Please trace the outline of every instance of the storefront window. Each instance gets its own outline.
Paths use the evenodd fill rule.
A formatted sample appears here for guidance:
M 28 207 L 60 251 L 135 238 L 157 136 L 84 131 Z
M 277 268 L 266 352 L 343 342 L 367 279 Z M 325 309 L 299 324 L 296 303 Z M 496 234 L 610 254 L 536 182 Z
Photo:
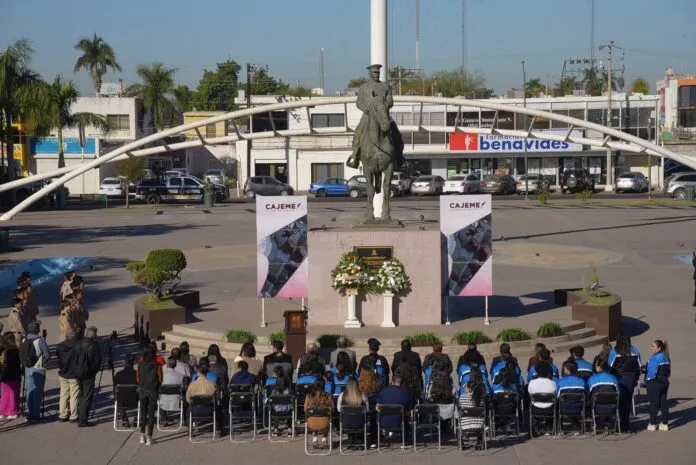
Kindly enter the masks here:
M 344 174 L 344 165 L 341 163 L 329 163 L 325 164 L 313 163 L 311 164 L 312 180 L 311 182 L 318 182 L 324 180 L 328 178 L 343 178 Z
M 448 178 L 457 174 L 468 173 L 469 171 L 469 160 L 465 159 L 449 159 L 448 162 L 447 173 Z
M 408 162 L 409 170 L 409 174 L 414 174 L 412 173 L 417 172 L 422 175 L 428 175 L 432 174 L 431 160 L 425 159 L 409 159 Z

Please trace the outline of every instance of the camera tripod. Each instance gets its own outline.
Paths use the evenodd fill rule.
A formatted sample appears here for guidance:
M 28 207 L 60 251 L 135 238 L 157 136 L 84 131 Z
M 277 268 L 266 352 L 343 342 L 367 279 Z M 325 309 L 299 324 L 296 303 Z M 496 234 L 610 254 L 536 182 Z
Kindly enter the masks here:
M 97 397 L 101 391 L 102 382 L 104 370 L 110 370 L 112 379 L 113 380 L 115 374 L 114 370 L 113 349 L 113 342 L 117 337 L 117 332 L 113 331 L 111 334 L 109 339 L 107 339 L 105 347 L 105 355 L 102 359 L 97 386 L 94 392 L 92 403 L 88 416 L 91 418 L 94 414 L 96 410 Z

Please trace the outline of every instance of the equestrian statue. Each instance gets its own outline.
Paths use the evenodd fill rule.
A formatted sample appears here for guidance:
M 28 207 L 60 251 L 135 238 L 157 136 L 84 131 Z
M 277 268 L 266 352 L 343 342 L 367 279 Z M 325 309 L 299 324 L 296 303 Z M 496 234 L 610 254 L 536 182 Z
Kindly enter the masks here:
M 391 181 L 393 172 L 405 164 L 403 155 L 404 145 L 402 137 L 396 124 L 390 117 L 389 111 L 393 105 L 393 98 L 391 86 L 379 80 L 381 65 L 375 64 L 368 67 L 370 79 L 360 86 L 357 99 L 357 106 L 363 113 L 355 131 L 352 146 L 352 153 L 346 162 L 347 166 L 356 169 L 362 164 L 367 186 L 367 210 L 365 214 L 365 224 L 391 224 L 390 207 Z M 376 219 L 373 212 L 374 196 L 380 192 L 384 193 L 381 216 Z

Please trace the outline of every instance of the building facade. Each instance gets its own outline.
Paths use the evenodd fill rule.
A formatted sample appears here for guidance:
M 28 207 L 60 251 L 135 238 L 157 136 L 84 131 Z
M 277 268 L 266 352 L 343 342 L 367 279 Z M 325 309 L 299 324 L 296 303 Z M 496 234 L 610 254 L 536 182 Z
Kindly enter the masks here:
M 527 139 L 527 161 L 525 166 L 525 141 L 504 136 L 492 136 L 463 133 L 429 132 L 404 133 L 405 153 L 410 171 L 447 177 L 457 173 L 508 174 L 540 173 L 558 182 L 561 171 L 570 168 L 587 168 L 594 177 L 598 185 L 609 185 L 617 174 L 624 171 L 639 171 L 651 176 L 653 186 L 660 186 L 662 178 L 662 166 L 660 157 L 650 157 L 643 155 L 613 151 L 609 159 L 605 149 L 598 150 L 575 144 Z M 350 153 L 352 135 L 313 135 L 288 138 L 254 140 L 247 158 L 247 140 L 235 144 L 242 182 L 246 176 L 267 175 L 286 180 L 297 190 L 308 190 L 310 183 L 329 177 L 348 178 L 360 172 L 344 165 Z M 397 104 L 392 109 L 391 116 L 399 126 L 490 127 L 494 122 L 497 129 L 523 129 L 532 124 L 532 118 L 510 112 L 496 112 L 483 109 L 462 107 L 445 105 Z M 656 116 L 660 97 L 614 93 L 611 103 L 611 126 L 654 143 L 657 136 Z M 356 126 L 362 114 L 356 106 L 352 105 L 325 105 L 287 112 L 274 120 L 276 128 L 301 129 L 316 128 Z M 559 114 L 607 125 L 609 103 L 606 97 L 566 97 L 529 98 L 525 103 L 528 108 Z M 533 122 L 533 130 L 561 134 L 567 133 L 569 125 L 536 117 Z M 602 140 L 604 136 L 599 132 L 574 128 L 576 135 Z M 252 99 L 253 104 L 279 103 L 279 97 L 265 96 Z M 522 107 L 524 100 L 503 98 L 495 102 Z M 269 125 L 268 116 L 260 129 L 252 120 L 252 132 L 266 130 Z

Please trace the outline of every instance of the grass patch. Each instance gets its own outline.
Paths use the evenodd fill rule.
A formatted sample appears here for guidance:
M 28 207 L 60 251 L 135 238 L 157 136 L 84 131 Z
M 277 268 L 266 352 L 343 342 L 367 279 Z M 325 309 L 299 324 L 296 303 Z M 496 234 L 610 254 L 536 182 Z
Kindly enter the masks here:
M 530 334 L 525 330 L 521 328 L 507 328 L 500 331 L 496 337 L 496 340 L 502 342 L 512 342 L 530 340 L 531 338 Z
M 252 343 L 256 342 L 256 335 L 250 331 L 246 330 L 231 329 L 226 332 L 225 337 L 227 342 L 234 343 L 244 344 L 245 343 Z
M 454 335 L 451 342 L 455 342 L 460 345 L 477 344 L 481 344 L 488 343 L 492 342 L 492 339 L 481 331 L 475 330 L 474 331 L 464 332 L 459 332 Z
M 587 304 L 591 305 L 608 306 L 613 304 L 616 300 L 615 296 L 611 294 L 604 292 L 600 291 L 591 295 L 587 290 L 582 290 L 578 292 L 586 301 Z
M 555 322 L 546 322 L 541 324 L 537 330 L 537 336 L 539 337 L 546 338 L 560 336 L 564 334 L 563 327 L 559 324 Z
M 354 341 L 349 337 L 343 335 L 337 334 L 322 334 L 317 338 L 317 342 L 321 348 L 334 349 L 338 347 L 338 339 L 342 337 L 346 337 L 347 341 L 347 347 L 354 347 Z
M 282 331 L 278 331 L 270 334 L 268 338 L 269 343 L 273 343 L 275 341 L 279 341 L 284 342 L 285 340 L 285 333 Z
M 430 346 L 437 342 L 441 342 L 440 337 L 434 333 L 430 332 L 422 332 L 409 335 L 404 338 L 409 341 L 413 347 L 425 347 Z
M 162 300 L 152 299 L 148 297 L 143 301 L 143 305 L 146 309 L 151 310 L 159 310 L 177 308 L 178 306 L 174 303 L 172 299 L 168 299 Z

